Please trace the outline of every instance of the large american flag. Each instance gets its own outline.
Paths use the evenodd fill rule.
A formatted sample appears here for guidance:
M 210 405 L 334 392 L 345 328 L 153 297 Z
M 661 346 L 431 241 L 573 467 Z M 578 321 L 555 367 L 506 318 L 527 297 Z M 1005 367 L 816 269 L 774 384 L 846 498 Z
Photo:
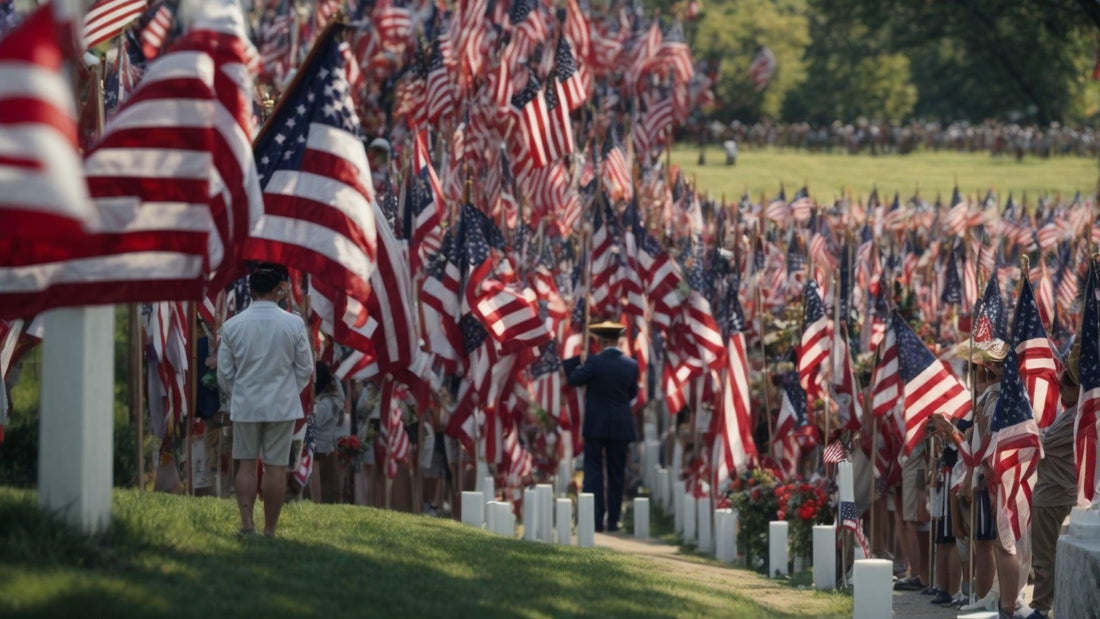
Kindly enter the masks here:
M 567 37 L 559 37 L 555 57 L 555 80 L 561 84 L 562 99 L 566 102 L 569 111 L 574 111 L 582 106 L 586 102 L 588 95 L 585 83 L 585 76 L 583 67 L 579 66 L 573 54 Z
M 804 288 L 804 304 L 803 331 L 798 356 L 798 368 L 801 386 L 809 398 L 815 397 L 822 392 L 824 377 L 822 370 L 824 363 L 829 356 L 832 331 L 832 325 L 818 291 L 817 282 L 811 279 Z
M 194 20 L 195 28 L 152 65 L 141 84 L 85 159 L 84 173 L 104 223 L 100 231 L 36 256 L 24 251 L 10 272 L 14 276 L 3 301 L 22 305 L 22 312 L 36 312 L 49 307 L 199 298 L 207 282 L 207 275 L 235 255 L 235 245 L 246 230 L 258 188 L 247 184 L 256 180 L 247 148 L 251 125 L 222 101 L 252 101 L 251 84 L 241 66 L 240 51 L 248 45 L 237 35 L 244 23 L 238 8 L 214 7 Z
M 129 24 L 143 14 L 147 7 L 147 0 L 97 0 L 91 7 L 85 16 L 82 33 L 86 50 L 90 49 L 120 35 Z
M 546 147 L 550 132 L 550 118 L 542 88 L 536 77 L 532 74 L 523 90 L 511 97 L 512 112 L 515 117 L 513 132 L 513 142 L 520 148 L 533 167 L 538 168 L 547 165 L 552 158 Z
M 319 38 L 309 64 L 303 67 L 256 142 L 254 149 L 263 187 L 264 213 L 253 229 L 245 249 L 247 258 L 275 261 L 306 272 L 359 301 L 366 302 L 370 293 L 369 278 L 375 267 L 377 248 L 372 177 L 363 144 L 360 122 L 351 97 L 334 24 Z
M 745 335 L 739 331 L 732 334 L 728 340 L 725 361 L 720 379 L 721 383 L 721 400 L 719 408 L 714 411 L 714 428 L 716 432 L 715 453 L 712 461 L 714 468 L 713 487 L 719 490 L 724 482 L 740 471 L 755 463 L 758 453 L 752 434 L 749 371 Z
M 86 186 L 82 179 L 76 134 L 76 113 L 72 88 L 61 70 L 65 58 L 57 43 L 52 8 L 48 6 L 35 11 L 19 26 L 0 41 L 0 56 L 7 70 L 6 77 L 0 81 L 0 105 L 7 111 L 0 123 L 0 181 L 6 189 L 0 200 L 0 226 L 8 240 L 22 239 L 27 241 L 80 236 L 88 223 L 98 222 L 98 215 L 89 199 Z
M 962 417 L 971 410 L 971 393 L 928 348 L 917 336 L 901 316 L 895 311 L 892 322 L 892 329 L 897 339 L 899 374 L 904 386 L 904 401 L 905 439 L 903 453 L 908 455 L 924 437 L 924 429 L 931 414 L 941 414 L 951 419 Z
M 1027 388 L 1028 395 L 1032 405 L 1034 416 L 1039 428 L 1045 428 L 1053 422 L 1058 410 L 1059 402 L 1059 373 L 1053 346 L 1043 327 L 1030 283 L 1024 278 L 1020 295 L 1016 305 L 1014 331 L 1016 353 L 1019 357 L 1019 372 Z
M 1016 541 L 1029 528 L 1032 487 L 1042 451 L 1038 430 L 1027 389 L 1021 375 L 1017 349 L 1023 347 L 1031 331 L 1029 326 L 1032 314 L 1037 315 L 1030 287 L 1025 278 L 1017 309 L 1012 345 L 1005 360 L 1000 386 L 1000 392 L 990 424 L 990 447 L 987 454 L 997 489 L 997 523 L 998 535 L 1004 548 L 1013 549 Z M 1033 309 L 1024 309 L 1021 316 L 1021 306 L 1029 303 Z
M 1088 501 L 1095 500 L 1100 482 L 1100 460 L 1098 456 L 1098 436 L 1100 432 L 1100 349 L 1100 283 L 1095 262 L 1091 260 L 1084 298 L 1085 304 L 1080 341 L 1081 346 L 1079 371 L 1080 393 L 1075 429 L 1075 439 L 1074 448 L 1078 479 L 1078 497 Z
M 432 45 L 431 52 L 427 60 L 426 74 L 427 90 L 427 117 L 430 122 L 436 122 L 443 118 L 453 114 L 455 107 L 454 87 L 448 70 L 445 64 L 440 42 L 437 38 Z

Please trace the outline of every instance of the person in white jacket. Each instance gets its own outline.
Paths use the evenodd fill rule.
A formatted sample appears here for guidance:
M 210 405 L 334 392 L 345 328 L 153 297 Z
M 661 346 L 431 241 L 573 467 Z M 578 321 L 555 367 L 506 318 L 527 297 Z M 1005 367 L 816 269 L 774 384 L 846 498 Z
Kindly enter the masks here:
M 219 333 L 218 380 L 230 397 L 230 418 L 233 423 L 233 457 L 237 462 L 236 493 L 241 516 L 241 535 L 254 534 L 253 510 L 257 489 L 257 459 L 264 465 L 263 494 L 265 523 L 264 534 L 273 538 L 286 491 L 286 473 L 295 421 L 304 417 L 300 394 L 309 383 L 314 367 L 308 334 L 303 319 L 280 308 L 276 303 L 290 293 L 286 268 L 272 264 L 261 264 L 248 278 L 253 303 L 244 311 L 225 322 Z

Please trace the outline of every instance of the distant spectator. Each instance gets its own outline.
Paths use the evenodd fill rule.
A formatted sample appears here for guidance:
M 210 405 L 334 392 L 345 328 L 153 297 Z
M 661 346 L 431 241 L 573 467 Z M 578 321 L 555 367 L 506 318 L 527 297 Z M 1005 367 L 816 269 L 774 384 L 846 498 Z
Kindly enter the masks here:
M 738 146 L 736 141 L 732 139 L 724 141 L 723 145 L 726 155 L 726 166 L 735 166 L 738 152 Z

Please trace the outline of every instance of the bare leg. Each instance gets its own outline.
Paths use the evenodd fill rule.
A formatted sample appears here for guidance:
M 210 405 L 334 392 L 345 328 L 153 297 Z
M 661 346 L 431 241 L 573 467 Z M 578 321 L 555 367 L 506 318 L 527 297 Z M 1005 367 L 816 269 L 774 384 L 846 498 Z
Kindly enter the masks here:
M 1020 581 L 1020 567 L 1018 555 L 1008 553 L 997 544 L 995 546 L 998 577 L 1000 584 L 1000 610 L 1010 613 L 1014 612 L 1017 599 L 1019 595 Z
M 987 540 L 977 540 L 975 543 L 975 591 L 979 599 L 987 595 L 992 586 L 995 569 L 995 563 L 993 546 L 995 542 Z
M 264 536 L 274 537 L 277 522 L 286 496 L 286 466 L 279 466 L 265 465 L 265 469 L 262 484 L 265 523 Z
M 235 491 L 241 518 L 241 527 L 243 531 L 254 531 L 254 522 L 253 518 L 254 506 L 257 490 L 257 462 L 254 458 L 249 460 L 236 460 L 238 468 L 235 478 Z

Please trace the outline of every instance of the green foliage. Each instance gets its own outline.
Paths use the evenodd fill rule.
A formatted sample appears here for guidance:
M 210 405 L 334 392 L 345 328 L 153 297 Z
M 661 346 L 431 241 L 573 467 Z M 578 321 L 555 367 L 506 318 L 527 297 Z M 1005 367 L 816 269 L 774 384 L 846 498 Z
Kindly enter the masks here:
M 725 0 L 706 3 L 695 36 L 695 54 L 699 59 L 720 60 L 718 82 L 714 87 L 719 106 L 718 117 L 746 120 L 778 119 L 787 93 L 806 78 L 806 69 L 802 54 L 810 41 L 806 2 L 802 0 Z M 755 50 L 760 44 L 768 47 L 775 54 L 778 70 L 767 88 L 759 93 L 753 89 L 749 69 Z
M 238 516 L 235 501 L 122 490 L 114 493 L 114 524 L 104 536 L 79 537 L 36 510 L 34 493 L 0 488 L 0 615 L 7 617 L 75 617 L 84 615 L 183 617 L 362 617 L 487 616 L 784 617 L 722 584 L 662 570 L 645 558 L 610 551 L 529 543 L 505 539 L 449 521 L 362 507 L 295 502 L 284 507 L 277 539 L 237 538 Z M 851 616 L 851 598 L 790 590 L 788 594 L 815 602 L 796 616 Z

